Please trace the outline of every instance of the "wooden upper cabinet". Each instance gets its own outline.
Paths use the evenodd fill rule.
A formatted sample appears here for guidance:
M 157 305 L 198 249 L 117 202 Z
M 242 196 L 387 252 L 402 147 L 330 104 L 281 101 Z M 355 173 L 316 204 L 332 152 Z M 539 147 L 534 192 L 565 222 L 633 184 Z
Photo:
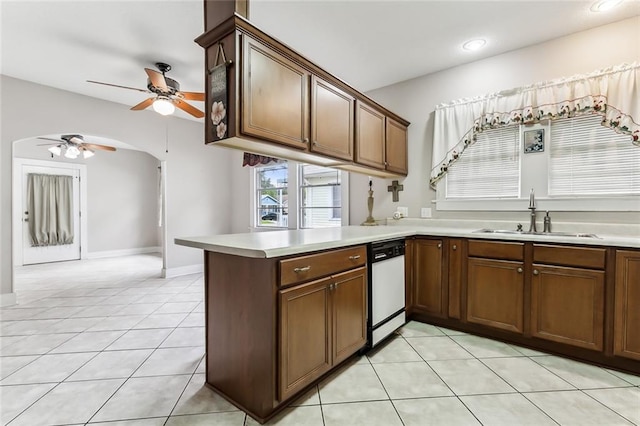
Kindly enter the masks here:
M 302 67 L 270 48 L 248 36 L 243 36 L 242 95 L 242 133 L 258 138 L 281 143 L 295 148 L 306 149 L 308 145 L 309 104 L 308 99 L 310 74 Z
M 614 334 L 614 354 L 640 361 L 640 251 L 617 250 L 616 255 Z
M 383 113 L 365 103 L 356 100 L 356 109 L 355 156 L 355 161 L 361 164 L 381 169 L 385 169 L 385 138 L 386 140 L 385 125 L 386 117 Z
M 386 121 L 386 142 L 385 147 L 386 165 L 386 169 L 390 171 L 406 175 L 408 172 L 408 152 L 407 127 L 401 123 L 387 116 Z
M 311 84 L 311 151 L 350 161 L 353 161 L 354 119 L 355 98 L 351 95 L 318 77 L 312 75 Z

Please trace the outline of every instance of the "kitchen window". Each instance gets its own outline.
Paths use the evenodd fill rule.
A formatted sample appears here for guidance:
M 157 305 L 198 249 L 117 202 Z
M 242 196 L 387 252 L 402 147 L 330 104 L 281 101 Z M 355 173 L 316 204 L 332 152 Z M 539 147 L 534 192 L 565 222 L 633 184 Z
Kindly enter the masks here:
M 574 117 L 553 120 L 530 125 L 512 126 L 487 130 L 477 134 L 477 141 L 466 149 L 464 155 L 451 165 L 446 177 L 438 183 L 436 204 L 439 210 L 488 210 L 521 211 L 526 210 L 530 188 L 534 188 L 539 209 L 561 211 L 640 211 L 640 148 L 632 144 L 628 135 L 622 135 L 607 127 L 601 125 L 602 117 L 596 113 Z M 523 153 L 523 133 L 534 130 L 544 130 L 544 148 L 542 152 Z
M 257 229 L 280 228 L 294 229 L 348 226 L 348 206 L 342 206 L 342 200 L 348 199 L 348 173 L 325 167 L 288 161 L 282 161 L 275 164 L 254 167 L 253 191 L 255 203 L 253 223 Z

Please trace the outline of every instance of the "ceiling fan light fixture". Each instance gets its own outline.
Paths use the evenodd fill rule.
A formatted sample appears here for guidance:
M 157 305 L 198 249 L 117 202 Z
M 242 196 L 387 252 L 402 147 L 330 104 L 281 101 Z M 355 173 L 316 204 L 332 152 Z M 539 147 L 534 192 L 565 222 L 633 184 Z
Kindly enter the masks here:
M 168 98 L 164 97 L 158 97 L 153 103 L 153 109 L 158 113 L 162 115 L 169 115 L 173 114 L 175 110 L 175 106 L 173 104 Z
M 86 159 L 91 157 L 95 155 L 96 154 L 92 151 L 86 148 L 84 148 L 83 153 L 83 158 Z
M 58 145 L 48 148 L 48 151 L 57 156 L 60 156 L 62 151 L 61 146 L 62 145 Z
M 69 145 L 66 150 L 65 154 L 63 155 L 67 158 L 72 159 L 76 159 L 80 153 L 79 149 L 76 147 L 72 145 Z

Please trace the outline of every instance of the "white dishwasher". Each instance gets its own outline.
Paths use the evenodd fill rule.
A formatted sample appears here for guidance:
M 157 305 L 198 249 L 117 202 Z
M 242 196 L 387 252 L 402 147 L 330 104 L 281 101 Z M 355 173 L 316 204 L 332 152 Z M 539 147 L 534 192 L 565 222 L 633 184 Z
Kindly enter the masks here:
M 367 332 L 368 338 L 368 348 L 374 347 L 406 322 L 405 303 L 405 243 L 403 239 L 370 244 L 368 248 L 369 268 L 369 291 Z

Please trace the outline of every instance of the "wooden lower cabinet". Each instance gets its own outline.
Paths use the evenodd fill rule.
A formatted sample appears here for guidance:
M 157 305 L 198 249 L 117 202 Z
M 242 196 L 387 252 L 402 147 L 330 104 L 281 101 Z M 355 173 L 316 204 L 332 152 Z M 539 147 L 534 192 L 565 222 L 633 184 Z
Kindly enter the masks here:
M 469 257 L 468 262 L 467 303 L 466 320 L 470 322 L 517 333 L 523 333 L 524 305 L 524 292 L 523 263 L 518 261 L 507 261 Z
M 616 255 L 615 304 L 614 319 L 614 354 L 620 356 L 640 361 L 640 251 L 617 250 Z
M 430 239 L 418 238 L 409 241 L 411 253 L 413 271 L 411 276 L 412 284 L 412 310 L 421 313 L 433 316 L 442 317 L 446 317 L 448 309 L 448 286 L 444 285 L 443 272 L 443 245 L 444 241 L 441 239 Z
M 332 300 L 332 321 L 333 329 L 332 352 L 332 364 L 338 364 L 363 347 L 366 342 L 366 320 L 367 316 L 366 299 L 366 289 L 367 285 L 366 268 L 360 268 L 355 270 L 332 276 L 333 288 L 331 296 Z
M 605 276 L 603 271 L 533 264 L 531 315 L 531 335 L 535 337 L 575 346 L 599 351 L 603 350 L 604 308 L 604 284 Z
M 279 291 L 280 316 L 279 327 L 280 338 L 279 351 L 279 398 L 282 402 L 292 396 L 328 371 L 335 365 L 346 359 L 364 346 L 366 342 L 366 285 L 367 279 L 366 266 L 349 271 Z
M 279 387 L 281 400 L 286 399 L 329 370 L 331 366 L 331 324 L 330 291 L 329 286 L 332 279 L 323 279 L 280 291 L 279 295 L 280 311 L 280 346 L 279 350 L 280 368 L 280 380 Z

